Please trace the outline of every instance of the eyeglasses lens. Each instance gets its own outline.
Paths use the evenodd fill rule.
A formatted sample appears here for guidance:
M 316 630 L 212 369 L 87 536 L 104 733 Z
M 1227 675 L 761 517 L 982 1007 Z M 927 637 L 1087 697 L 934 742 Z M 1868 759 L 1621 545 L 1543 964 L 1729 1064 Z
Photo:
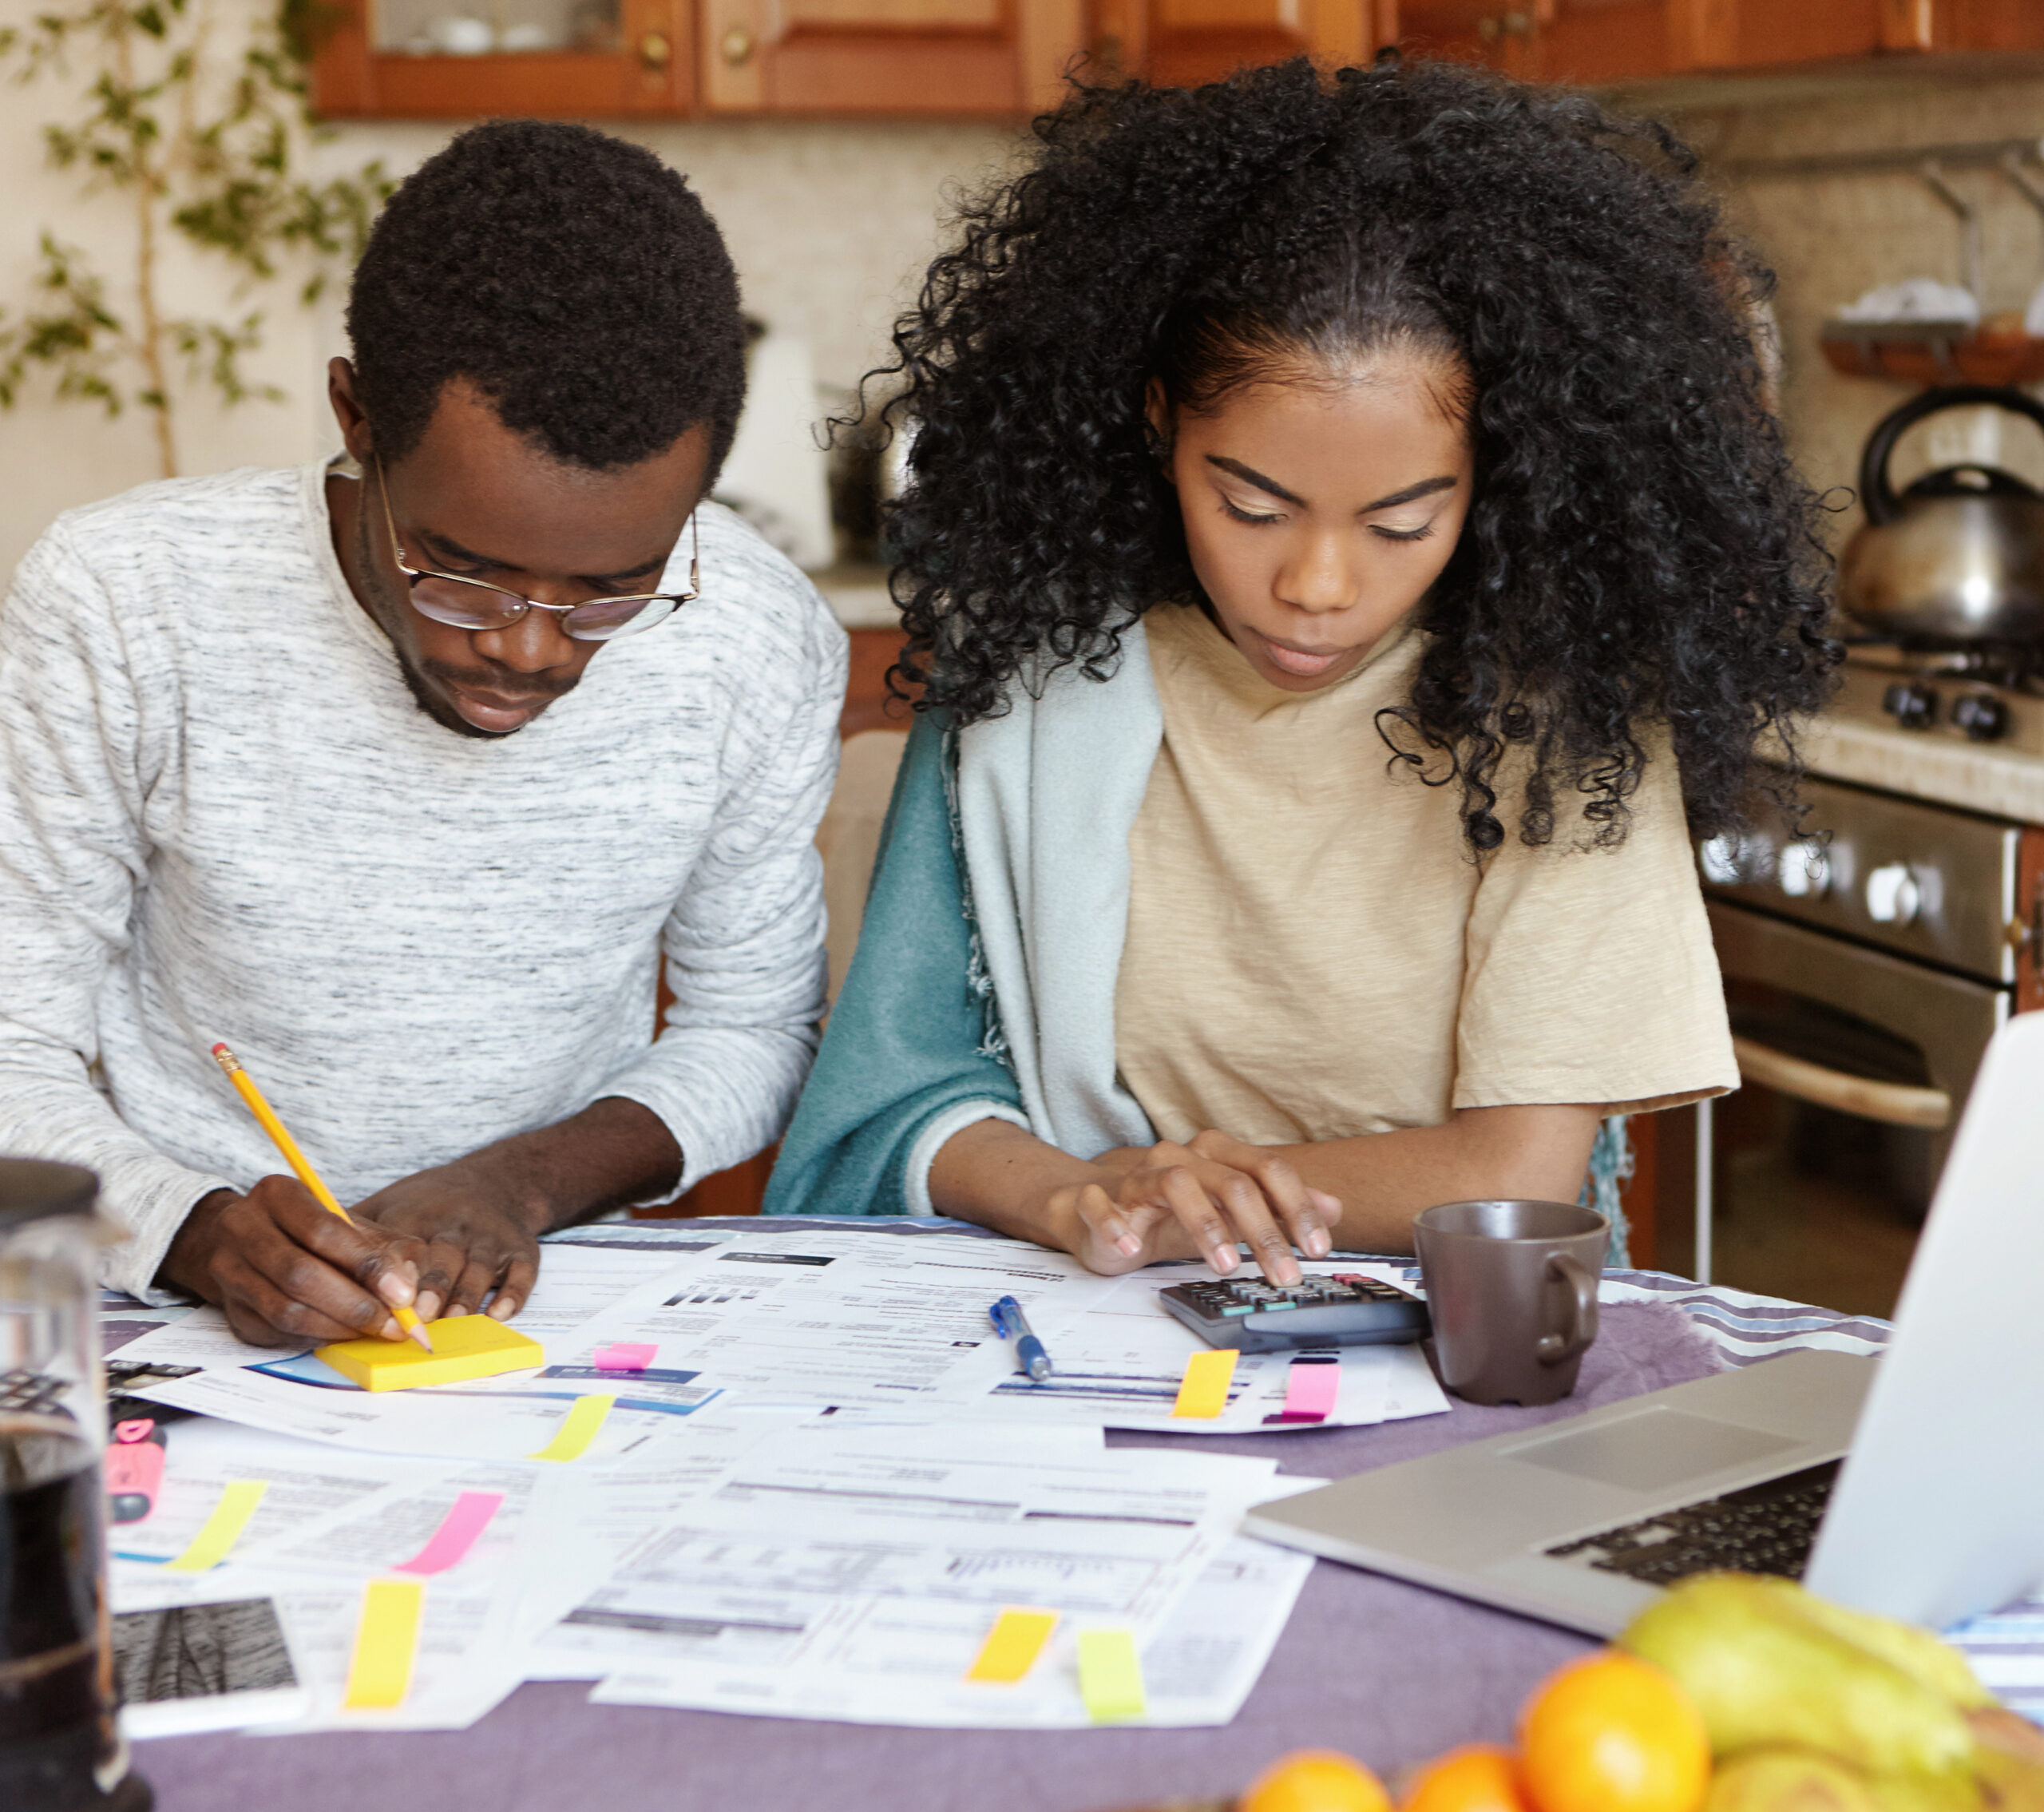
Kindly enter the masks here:
M 424 616 L 450 626 L 473 630 L 505 628 L 525 614 L 518 600 L 487 587 L 428 576 L 414 581 L 411 589 L 412 603 Z M 560 619 L 562 628 L 573 640 L 601 640 L 652 627 L 672 613 L 675 602 L 667 597 L 619 597 L 596 600 L 578 606 Z
M 596 600 L 579 606 L 562 621 L 572 637 L 588 640 L 604 640 L 652 626 L 671 614 L 675 605 L 667 597 L 620 597 Z
M 412 603 L 425 616 L 450 626 L 479 630 L 503 628 L 517 621 L 522 613 L 515 600 L 482 586 L 465 585 L 430 577 L 415 579 L 411 585 Z

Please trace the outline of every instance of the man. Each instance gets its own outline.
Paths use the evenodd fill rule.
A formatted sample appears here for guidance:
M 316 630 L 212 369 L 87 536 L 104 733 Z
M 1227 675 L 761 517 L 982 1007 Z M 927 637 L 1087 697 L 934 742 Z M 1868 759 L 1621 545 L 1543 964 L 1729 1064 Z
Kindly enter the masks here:
M 540 1232 L 608 1208 L 663 1199 L 778 1136 L 811 1061 L 825 986 L 820 867 L 810 840 L 834 775 L 846 639 L 807 581 L 729 513 L 703 502 L 731 440 L 743 394 L 743 334 L 735 274 L 715 226 L 683 182 L 646 151 L 575 126 L 502 121 L 461 136 L 401 188 L 378 223 L 350 295 L 352 359 L 332 362 L 330 395 L 352 463 L 155 484 L 61 517 L 25 558 L 0 619 L 0 1149 L 90 1165 L 128 1239 L 108 1255 L 109 1283 L 217 1302 L 244 1338 L 268 1343 L 398 1334 L 390 1312 L 515 1314 L 536 1279 Z M 208 1053 L 216 1039 L 234 1048 L 358 1225 L 329 1215 L 291 1178 Z M 677 1001 L 652 1037 L 662 953 Z

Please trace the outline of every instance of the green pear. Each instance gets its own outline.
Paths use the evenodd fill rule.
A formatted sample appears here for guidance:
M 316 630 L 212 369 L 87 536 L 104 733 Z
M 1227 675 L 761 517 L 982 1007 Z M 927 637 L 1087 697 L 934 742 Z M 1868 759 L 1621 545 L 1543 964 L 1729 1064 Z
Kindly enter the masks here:
M 1868 1775 L 1963 1775 L 1973 1752 L 1973 1735 L 1959 1706 L 1894 1661 L 1865 1647 L 1809 1611 L 1808 1595 L 1764 1577 L 1721 1572 L 1684 1581 L 1643 1612 L 1618 1640 L 1619 1646 L 1661 1666 L 1683 1687 L 1704 1718 L 1715 1753 L 1726 1756 L 1747 1748 L 1785 1746 L 1813 1750 L 1846 1760 Z

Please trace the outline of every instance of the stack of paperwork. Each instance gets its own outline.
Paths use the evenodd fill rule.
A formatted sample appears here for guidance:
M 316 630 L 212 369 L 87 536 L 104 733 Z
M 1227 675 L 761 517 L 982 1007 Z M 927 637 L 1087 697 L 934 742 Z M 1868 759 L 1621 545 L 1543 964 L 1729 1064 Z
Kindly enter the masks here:
M 538 1287 L 516 1324 L 545 1346 L 545 1367 L 442 1389 L 364 1393 L 307 1354 L 245 1347 L 214 1311 L 115 1310 L 160 1322 L 114 1355 L 138 1394 L 200 1414 L 169 1425 L 164 1485 L 149 1517 L 110 1530 L 117 1611 L 267 1596 L 276 1602 L 315 1706 L 292 1729 L 465 1727 L 527 1679 L 591 1679 L 596 1700 L 859 1722 L 969 1727 L 1225 1724 L 1241 1707 L 1280 1635 L 1312 1563 L 1236 1533 L 1248 1507 L 1318 1481 L 1276 1475 L 1276 1461 L 1182 1447 L 1107 1449 L 1103 1428 L 1259 1432 L 1285 1402 L 1288 1355 L 1242 1355 L 1217 1415 L 1173 1415 L 1195 1338 L 1155 1304 L 1156 1288 L 1200 1272 L 1167 1266 L 1111 1280 L 1030 1244 L 979 1236 L 766 1223 L 741 1232 L 620 1223 L 549 1239 Z M 1329 1424 L 1373 1422 L 1448 1407 L 1416 1349 L 1343 1349 Z M 986 1311 L 1003 1295 L 1018 1299 L 1056 1363 L 1045 1385 L 1017 1373 Z

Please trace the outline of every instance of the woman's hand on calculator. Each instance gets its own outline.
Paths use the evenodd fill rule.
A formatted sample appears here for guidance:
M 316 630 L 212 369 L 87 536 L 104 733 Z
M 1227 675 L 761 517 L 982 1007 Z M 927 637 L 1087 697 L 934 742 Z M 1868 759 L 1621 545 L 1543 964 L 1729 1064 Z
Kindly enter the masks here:
M 1271 1152 L 1210 1129 L 1183 1144 L 1170 1141 L 1109 1151 L 1092 1161 L 1095 1168 L 1110 1173 L 1103 1181 L 1069 1184 L 1057 1191 L 1049 1205 L 1055 1223 L 1075 1219 L 1079 1238 L 1072 1248 L 1091 1269 L 1107 1274 L 1129 1271 L 1158 1259 L 1197 1256 L 1224 1278 L 1240 1268 L 1238 1243 L 1246 1243 L 1266 1277 L 1276 1283 L 1294 1283 L 1301 1275 L 1293 1251 L 1319 1259 L 1333 1249 L 1329 1230 L 1340 1220 L 1343 1207 L 1338 1199 L 1306 1186 L 1290 1163 Z

